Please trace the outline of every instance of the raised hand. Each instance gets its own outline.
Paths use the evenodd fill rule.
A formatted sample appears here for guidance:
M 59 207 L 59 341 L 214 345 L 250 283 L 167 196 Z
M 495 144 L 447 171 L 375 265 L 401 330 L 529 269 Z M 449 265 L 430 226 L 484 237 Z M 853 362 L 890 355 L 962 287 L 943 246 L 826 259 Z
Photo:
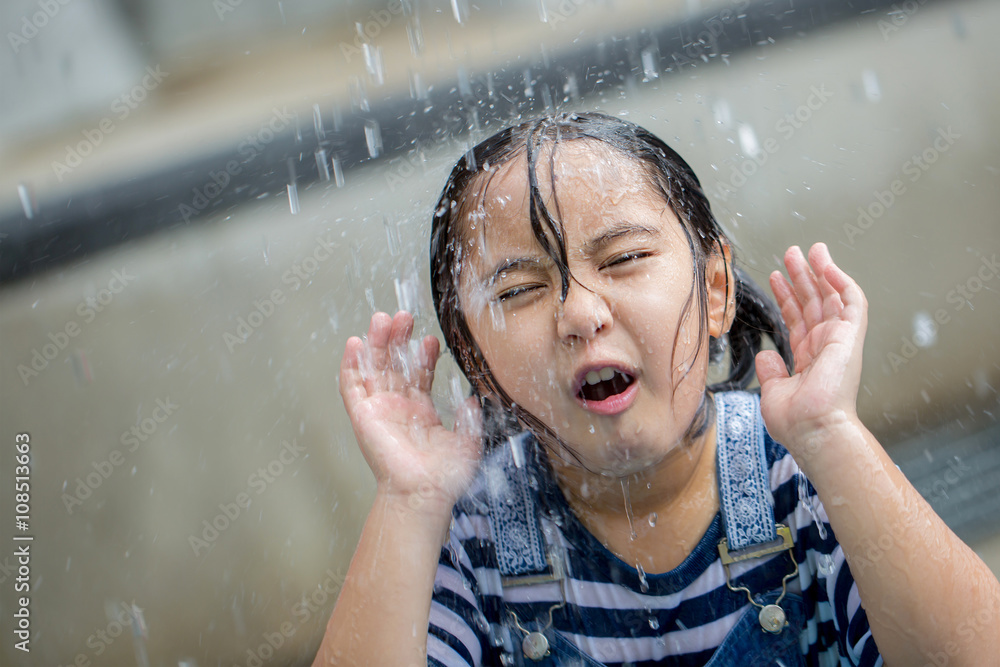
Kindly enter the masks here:
M 391 318 L 385 313 L 373 314 L 366 341 L 354 336 L 347 341 L 341 365 L 340 391 L 360 447 L 377 481 L 379 492 L 389 498 L 407 503 L 411 508 L 450 514 L 451 508 L 470 483 L 481 457 L 480 416 L 477 401 L 469 398 L 460 408 L 454 432 L 444 427 L 430 395 L 439 349 L 438 340 L 432 336 L 425 336 L 412 356 L 408 350 L 413 328 L 413 316 L 401 311 Z
M 825 244 L 817 243 L 810 248 L 808 263 L 797 245 L 789 248 L 784 257 L 791 283 L 777 270 L 770 275 L 770 284 L 789 331 L 794 358 L 794 372 L 790 377 L 777 351 L 762 351 L 756 356 L 756 368 L 761 387 L 761 411 L 769 432 L 795 456 L 797 446 L 803 446 L 826 428 L 842 421 L 857 419 L 856 403 L 861 371 L 863 342 L 867 324 L 867 301 L 861 289 L 853 279 L 835 265 Z

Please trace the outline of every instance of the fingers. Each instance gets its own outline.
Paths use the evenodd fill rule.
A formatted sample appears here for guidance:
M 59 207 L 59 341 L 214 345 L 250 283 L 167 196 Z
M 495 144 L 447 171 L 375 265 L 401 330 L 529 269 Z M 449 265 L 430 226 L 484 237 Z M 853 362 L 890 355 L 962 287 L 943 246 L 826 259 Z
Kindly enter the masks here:
M 475 451 L 479 452 L 482 445 L 481 441 L 482 427 L 482 415 L 479 403 L 477 397 L 469 397 L 460 404 L 456 415 L 455 428 L 455 432 L 463 436 L 471 444 L 475 447 Z
M 429 393 L 433 382 L 433 373 L 439 350 L 439 342 L 432 336 L 425 337 L 411 354 L 410 341 L 414 327 L 413 315 L 405 311 L 399 311 L 391 318 L 387 313 L 377 312 L 372 316 L 367 338 L 357 344 L 349 344 L 345 354 L 349 351 L 356 355 L 356 360 L 345 360 L 341 364 L 348 363 L 357 369 L 369 394 L 380 391 L 405 391 L 412 388 L 424 393 Z
M 793 290 L 789 283 L 779 271 L 773 271 L 770 277 L 770 284 L 789 332 L 790 342 L 793 349 L 797 346 L 798 342 L 805 338 L 808 332 L 800 307 Z
M 370 325 L 365 343 L 366 352 L 373 371 L 383 371 L 388 367 L 389 361 L 388 343 L 393 321 L 386 313 L 376 312 L 371 319 Z
M 341 361 L 340 380 L 340 392 L 349 414 L 353 414 L 354 408 L 363 400 L 368 397 L 368 392 L 359 366 L 364 345 L 363 341 L 357 337 L 350 337 L 345 346 L 345 351 Z
M 867 300 L 861 287 L 845 272 L 830 260 L 823 273 L 824 277 L 829 284 L 837 293 L 843 305 L 842 317 L 854 323 L 866 324 L 867 316 Z
M 786 251 L 785 262 L 793 291 L 798 302 L 806 328 L 810 329 L 823 319 L 823 298 L 815 275 L 798 246 L 792 246 Z
M 758 353 L 755 358 L 756 372 L 759 382 L 762 388 L 774 379 L 781 379 L 789 377 L 784 361 L 776 351 L 770 350 L 766 350 Z
M 439 353 L 440 344 L 437 338 L 433 336 L 426 336 L 421 342 L 418 352 L 417 360 L 418 362 L 418 373 L 417 377 L 419 389 L 424 392 L 430 393 L 433 383 L 434 373 Z

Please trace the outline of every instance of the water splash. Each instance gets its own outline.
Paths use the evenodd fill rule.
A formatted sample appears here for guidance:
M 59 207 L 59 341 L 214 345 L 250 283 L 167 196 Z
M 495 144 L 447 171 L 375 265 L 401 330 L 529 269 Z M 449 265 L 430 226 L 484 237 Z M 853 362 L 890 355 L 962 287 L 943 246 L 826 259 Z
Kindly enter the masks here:
M 495 331 L 502 332 L 506 332 L 506 324 L 505 317 L 502 306 L 499 302 L 490 300 L 489 307 L 492 325 Z

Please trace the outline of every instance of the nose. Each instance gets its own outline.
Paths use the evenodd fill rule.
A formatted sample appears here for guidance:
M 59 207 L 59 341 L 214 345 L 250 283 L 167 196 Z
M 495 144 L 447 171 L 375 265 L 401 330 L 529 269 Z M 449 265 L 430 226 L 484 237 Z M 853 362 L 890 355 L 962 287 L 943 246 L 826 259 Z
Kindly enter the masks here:
M 591 340 L 599 333 L 611 327 L 613 320 L 610 305 L 601 294 L 581 284 L 571 277 L 566 298 L 557 310 L 557 334 L 562 341 L 569 343 Z

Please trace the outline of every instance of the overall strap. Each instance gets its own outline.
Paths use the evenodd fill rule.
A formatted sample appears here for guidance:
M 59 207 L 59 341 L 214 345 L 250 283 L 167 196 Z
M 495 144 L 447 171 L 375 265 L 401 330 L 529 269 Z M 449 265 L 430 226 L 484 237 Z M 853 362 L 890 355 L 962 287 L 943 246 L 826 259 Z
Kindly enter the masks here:
M 546 544 L 539 520 L 539 509 L 534 490 L 530 483 L 530 472 L 525 453 L 532 445 L 530 433 L 524 432 L 510 438 L 487 457 L 483 466 L 485 477 L 489 511 L 488 516 L 500 572 L 505 586 L 514 584 L 515 579 L 551 576 L 552 572 L 546 557 Z
M 717 469 L 721 511 L 728 549 L 735 552 L 778 540 L 764 442 L 764 425 L 759 406 L 759 395 L 743 391 L 732 391 L 715 394 L 717 414 Z

